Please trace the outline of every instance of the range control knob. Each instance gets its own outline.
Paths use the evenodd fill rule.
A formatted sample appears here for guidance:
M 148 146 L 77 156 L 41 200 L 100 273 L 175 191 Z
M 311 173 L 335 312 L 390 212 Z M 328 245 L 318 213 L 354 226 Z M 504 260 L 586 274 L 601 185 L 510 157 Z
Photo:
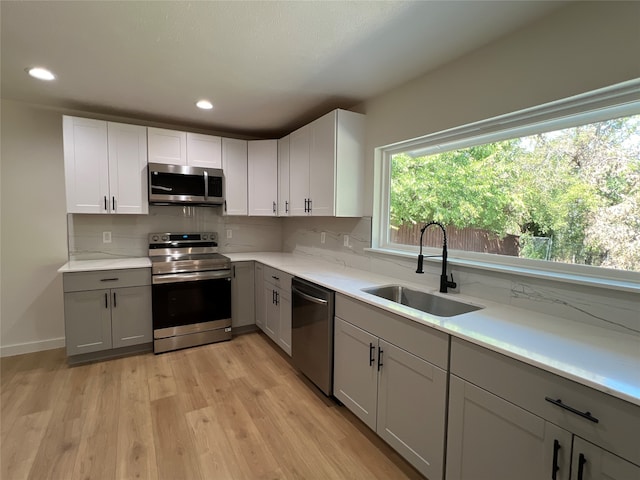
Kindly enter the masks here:
M 208 235 L 207 234 L 203 234 L 201 237 L 202 240 L 205 241 L 208 239 Z
M 163 241 L 167 241 L 168 240 L 168 236 L 164 235 L 161 237 Z
M 153 235 L 152 237 L 152 241 L 157 242 L 159 239 L 158 235 Z

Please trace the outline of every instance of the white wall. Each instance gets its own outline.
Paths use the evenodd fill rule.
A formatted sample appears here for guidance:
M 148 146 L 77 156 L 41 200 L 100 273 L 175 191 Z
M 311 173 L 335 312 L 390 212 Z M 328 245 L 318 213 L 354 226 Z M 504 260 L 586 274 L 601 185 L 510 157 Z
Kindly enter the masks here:
M 0 344 L 2 356 L 64 346 L 64 332 L 62 282 L 57 270 L 67 259 L 67 229 L 65 207 L 61 117 L 59 113 L 34 106 L 4 100 L 0 103 L 2 172 L 1 179 L 1 284 Z
M 514 33 L 359 106 L 359 110 L 367 115 L 366 186 L 365 201 L 369 208 L 365 214 L 371 215 L 373 194 L 373 156 L 374 148 L 485 119 L 640 77 L 640 36 L 638 22 L 640 15 L 640 2 L 576 2 Z

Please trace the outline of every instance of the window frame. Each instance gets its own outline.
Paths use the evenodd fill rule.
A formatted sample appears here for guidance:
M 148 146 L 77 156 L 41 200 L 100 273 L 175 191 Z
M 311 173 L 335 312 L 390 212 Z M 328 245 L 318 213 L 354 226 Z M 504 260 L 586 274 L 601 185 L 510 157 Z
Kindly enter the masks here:
M 391 158 L 394 154 L 411 150 L 426 155 L 554 130 L 558 130 L 619 117 L 640 114 L 640 78 L 630 81 L 541 105 L 415 138 L 375 148 L 374 197 L 372 224 L 372 248 L 368 251 L 412 257 L 418 254 L 418 246 L 389 243 Z M 612 269 L 594 266 L 554 262 L 459 250 L 448 250 L 450 263 L 492 270 L 517 272 L 537 277 L 550 277 L 574 283 L 596 284 L 624 290 L 640 291 L 640 272 Z M 436 255 L 440 253 L 440 248 L 423 247 L 425 255 Z M 625 287 L 627 282 L 638 285 Z M 585 277 L 592 280 L 582 282 Z

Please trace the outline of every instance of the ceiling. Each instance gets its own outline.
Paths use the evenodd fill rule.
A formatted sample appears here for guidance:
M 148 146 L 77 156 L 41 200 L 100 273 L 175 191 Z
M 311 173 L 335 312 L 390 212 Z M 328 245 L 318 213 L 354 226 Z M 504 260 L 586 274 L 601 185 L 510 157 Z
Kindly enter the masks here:
M 296 1 L 4 1 L 0 2 L 1 30 L 1 98 L 76 110 L 189 126 L 196 128 L 261 137 L 276 137 L 287 133 L 334 108 L 350 108 L 494 40 L 564 5 L 558 1 Z M 45 83 L 27 76 L 26 67 L 45 66 L 58 75 L 55 81 Z M 193 105 L 200 98 L 210 99 L 215 108 L 205 112 Z

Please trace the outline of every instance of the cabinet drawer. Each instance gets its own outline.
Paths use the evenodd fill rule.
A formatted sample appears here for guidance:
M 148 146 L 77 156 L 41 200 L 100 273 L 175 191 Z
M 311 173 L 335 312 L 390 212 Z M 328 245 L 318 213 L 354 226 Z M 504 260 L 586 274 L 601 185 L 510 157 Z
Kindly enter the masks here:
M 83 272 L 72 272 L 63 274 L 63 286 L 64 292 L 84 291 L 102 289 L 149 285 L 151 284 L 151 268 L 136 268 L 132 269 L 107 270 Z
M 265 265 L 264 267 L 263 276 L 265 281 L 275 286 L 275 287 L 279 287 L 287 291 L 291 291 L 291 285 L 292 275 L 271 267 Z
M 562 377 L 457 338 L 453 338 L 451 344 L 451 373 L 456 375 L 517 405 L 591 442 L 636 464 L 640 464 L 640 444 L 637 439 L 640 428 L 640 407 Z M 581 412 L 586 412 L 599 421 L 595 422 L 550 402 L 545 399 L 561 400 L 563 404 Z
M 421 358 L 428 361 L 445 370 L 448 369 L 449 335 L 405 318 L 365 304 L 337 293 L 335 301 L 335 315 L 378 337 L 383 338 L 389 342 Z

